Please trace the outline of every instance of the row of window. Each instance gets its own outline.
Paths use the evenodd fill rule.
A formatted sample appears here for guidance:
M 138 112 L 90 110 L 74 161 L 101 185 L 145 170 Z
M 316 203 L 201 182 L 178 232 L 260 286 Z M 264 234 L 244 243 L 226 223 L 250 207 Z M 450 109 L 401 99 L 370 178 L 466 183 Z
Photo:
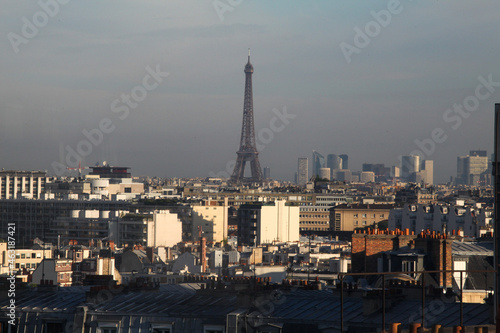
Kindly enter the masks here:
M 356 218 L 358 217 L 358 213 L 356 213 L 352 215 L 354 216 L 352 217 Z M 363 215 L 362 213 L 362 218 L 366 218 L 367 216 L 367 215 L 365 212 Z M 385 214 L 380 214 L 380 218 L 385 218 Z M 375 218 L 376 216 L 376 215 L 374 212 L 371 217 Z
M 325 215 L 311 214 L 299 214 L 299 218 L 319 218 L 323 217 L 324 218 L 329 218 L 329 215 Z
M 40 252 L 34 253 L 35 252 L 31 253 L 31 256 L 30 253 L 16 253 L 16 259 L 27 259 L 31 258 L 33 259 L 37 258 L 41 258 L 41 254 Z
M 39 263 L 21 263 L 16 263 L 15 266 L 16 269 L 25 268 L 30 269 L 36 269 L 37 266 L 38 268 Z
M 354 221 L 354 225 L 359 225 L 359 221 Z M 361 221 L 363 222 L 360 224 L 365 225 L 367 224 L 367 221 Z M 375 224 L 377 222 L 373 221 L 372 220 L 371 224 Z

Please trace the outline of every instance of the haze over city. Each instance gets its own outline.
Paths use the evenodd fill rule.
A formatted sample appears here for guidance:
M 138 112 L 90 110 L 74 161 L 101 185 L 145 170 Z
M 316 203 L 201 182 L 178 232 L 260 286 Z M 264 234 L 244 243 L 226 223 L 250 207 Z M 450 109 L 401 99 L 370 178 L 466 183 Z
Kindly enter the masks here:
M 343 2 L 311 1 L 232 1 L 190 1 L 174 2 L 152 1 L 60 1 L 45 23 L 40 12 L 47 12 L 39 3 L 8 0 L 2 3 L 0 18 L 2 75 L 0 79 L 0 136 L 3 143 L 0 153 L 1 167 L 7 169 L 46 170 L 54 174 L 53 162 L 66 163 L 67 147 L 75 148 L 86 138 L 82 131 L 105 127 L 102 142 L 91 146 L 91 153 L 82 159 L 82 166 L 106 160 L 111 164 L 132 167 L 132 174 L 168 177 L 204 177 L 226 170 L 227 162 L 235 159 L 240 139 L 244 88 L 244 68 L 249 47 L 254 68 L 253 85 L 255 132 L 265 138 L 259 158 L 262 167 L 270 167 L 272 178 L 293 180 L 298 157 L 311 157 L 312 149 L 326 154 L 348 154 L 350 169 L 359 171 L 363 162 L 399 165 L 398 157 L 422 148 L 414 141 L 427 142 L 425 158 L 434 160 L 435 183 L 444 182 L 456 174 L 456 157 L 477 148 L 493 152 L 493 107 L 500 99 L 500 69 L 498 65 L 500 8 L 492 1 L 433 1 L 424 3 L 411 1 Z M 140 101 L 125 103 L 123 94 L 131 94 L 138 87 L 151 87 Z M 275 122 L 280 131 L 273 130 L 273 119 L 285 112 L 293 117 Z M 272 129 L 272 138 L 266 137 L 262 129 Z M 29 31 L 26 21 L 36 28 Z

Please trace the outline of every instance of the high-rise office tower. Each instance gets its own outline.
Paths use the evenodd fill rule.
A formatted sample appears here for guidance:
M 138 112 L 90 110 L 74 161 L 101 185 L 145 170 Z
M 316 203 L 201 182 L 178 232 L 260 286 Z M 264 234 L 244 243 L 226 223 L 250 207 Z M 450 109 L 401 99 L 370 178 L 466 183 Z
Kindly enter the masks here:
M 324 156 L 314 150 L 313 149 L 312 156 L 312 170 L 313 176 L 317 176 L 320 174 L 319 169 L 322 168 L 326 167 L 325 159 Z
M 331 173 L 330 168 L 320 168 L 319 172 L 319 176 L 321 179 L 325 179 L 329 181 L 331 176 Z
M 424 160 L 422 163 L 422 168 L 421 172 L 423 173 L 424 177 L 423 176 L 425 184 L 433 184 L 433 160 Z
M 342 160 L 340 157 L 340 156 L 334 154 L 330 154 L 328 155 L 327 156 L 327 167 L 331 169 L 332 170 L 336 170 L 343 169 Z
M 420 156 L 416 155 L 410 155 L 406 156 L 402 156 L 400 173 L 401 171 L 401 177 L 407 180 L 412 180 L 410 179 L 416 175 L 414 174 L 420 171 Z
M 250 61 L 250 50 L 249 50 L 247 63 L 244 70 L 245 74 L 245 82 L 244 105 L 240 147 L 237 153 L 237 160 L 231 178 L 231 182 L 235 183 L 246 182 L 262 182 L 263 177 L 258 156 L 258 152 L 256 146 L 254 126 L 253 101 L 252 82 L 253 67 Z M 246 162 L 249 162 L 251 167 L 251 178 L 245 178 L 244 175 Z
M 263 171 L 263 175 L 264 179 L 269 179 L 271 178 L 270 173 L 270 168 L 268 167 L 264 167 Z
M 304 185 L 307 183 L 308 179 L 308 158 L 299 158 L 298 161 L 297 183 L 299 185 Z
M 347 170 L 345 169 L 349 169 L 348 162 L 348 155 L 346 154 L 342 154 L 338 156 L 341 158 L 342 162 L 342 169 Z
M 457 157 L 457 176 L 456 183 L 464 185 L 479 185 L 481 174 L 485 173 L 488 169 L 488 158 L 486 153 L 484 156 L 469 156 L 471 155 Z

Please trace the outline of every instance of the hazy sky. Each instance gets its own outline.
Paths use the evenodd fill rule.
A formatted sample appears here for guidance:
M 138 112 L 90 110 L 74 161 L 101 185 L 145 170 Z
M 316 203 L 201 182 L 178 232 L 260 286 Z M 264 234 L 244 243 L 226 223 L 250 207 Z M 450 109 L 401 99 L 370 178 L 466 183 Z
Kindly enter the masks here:
M 456 175 L 456 157 L 474 149 L 485 149 L 492 153 L 494 102 L 500 102 L 500 8 L 496 1 L 444 0 L 434 1 L 340 1 L 186 0 L 138 1 L 50 0 L 32 1 L 4 0 L 0 5 L 0 138 L 0 167 L 7 169 L 40 169 L 55 173 L 54 165 L 61 167 L 75 160 L 68 151 L 80 151 L 83 166 L 106 160 L 112 165 L 132 167 L 132 174 L 168 177 L 186 177 L 220 175 L 231 167 L 239 145 L 243 105 L 244 69 L 249 47 L 254 68 L 253 82 L 255 125 L 258 141 L 264 149 L 260 153 L 260 165 L 270 167 L 273 178 L 292 180 L 297 167 L 297 157 L 310 157 L 313 149 L 322 153 L 349 154 L 351 170 L 360 170 L 362 163 L 399 164 L 398 157 L 419 149 L 416 140 L 426 142 L 422 154 L 435 162 L 435 181 L 443 182 Z M 85 137 L 84 130 L 92 134 L 93 143 Z M 276 115 L 285 113 L 289 115 L 284 121 Z

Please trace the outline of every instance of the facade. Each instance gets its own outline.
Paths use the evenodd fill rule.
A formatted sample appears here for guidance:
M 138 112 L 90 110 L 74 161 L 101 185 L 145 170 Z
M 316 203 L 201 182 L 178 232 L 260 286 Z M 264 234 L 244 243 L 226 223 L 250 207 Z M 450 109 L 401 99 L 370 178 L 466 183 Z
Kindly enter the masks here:
M 156 210 L 149 214 L 128 214 L 122 217 L 117 221 L 110 224 L 110 240 L 112 240 L 121 247 L 128 245 L 131 246 L 138 244 L 144 245 L 148 247 L 171 247 L 182 241 L 182 223 L 176 214 L 166 210 Z
M 59 218 L 68 218 L 72 217 L 72 212 L 77 211 L 107 211 L 111 212 L 116 211 L 128 211 L 130 206 L 130 202 L 124 201 L 96 200 L 89 201 L 75 200 L 0 200 L 0 233 L 0 238 L 7 239 L 8 233 L 7 223 L 15 223 L 16 227 L 16 244 L 18 247 L 27 248 L 32 245 L 32 240 L 39 236 L 47 243 L 57 244 L 60 231 L 57 220 Z
M 271 175 L 270 168 L 268 167 L 264 167 L 263 170 L 263 175 L 264 179 L 271 179 Z
M 32 283 L 39 285 L 41 284 L 56 285 L 63 287 L 67 287 L 72 285 L 73 281 L 73 259 L 44 259 L 37 267 L 33 273 L 32 278 Z
M 216 203 L 213 201 L 211 202 L 206 202 L 204 206 L 192 206 L 192 230 L 193 240 L 199 241 L 199 228 L 201 228 L 203 235 L 201 236 L 206 238 L 208 242 L 221 242 L 228 237 L 228 205 L 210 205 L 210 203 Z
M 40 199 L 42 194 L 45 190 L 45 185 L 52 182 L 52 178 L 48 177 L 44 171 L 0 171 L 0 199 L 18 199 L 22 198 L 29 199 Z
M 319 177 L 322 179 L 330 180 L 331 172 L 330 173 L 330 168 L 320 168 L 319 171 Z
M 335 170 L 343 169 L 342 159 L 340 156 L 333 154 L 328 154 L 327 157 L 327 167 L 331 169 L 332 171 Z
M 290 205 L 283 201 L 279 200 L 272 203 L 262 204 L 250 204 L 242 205 L 238 211 L 238 245 L 244 245 L 257 246 L 263 244 L 270 244 L 274 242 L 293 242 L 299 240 L 299 207 Z
M 371 182 L 375 182 L 375 173 L 372 171 L 364 171 L 360 173 L 360 182 L 365 183 Z
M 127 211 L 112 211 L 93 209 L 85 209 L 81 210 L 73 210 L 69 212 L 69 216 L 60 216 L 56 217 L 52 220 L 51 227 L 52 231 L 57 234 L 58 240 L 63 244 L 68 244 L 70 241 L 75 240 L 80 244 L 86 244 L 88 245 L 99 240 L 106 239 L 110 236 L 110 227 L 118 222 L 120 216 L 129 212 Z
M 350 183 L 352 180 L 352 172 L 349 170 L 343 169 L 341 170 L 337 170 L 333 172 L 333 176 L 336 180 L 345 182 L 346 183 Z
M 305 186 L 309 179 L 308 176 L 308 159 L 306 158 L 300 158 L 299 157 L 298 162 L 297 182 L 298 185 Z
M 457 184 L 476 186 L 480 185 L 481 175 L 488 170 L 488 157 L 486 156 L 475 155 L 475 156 L 468 155 L 466 156 L 461 156 L 457 157 L 457 178 L 456 180 Z
M 299 213 L 300 211 L 299 219 L 300 231 L 328 231 L 330 228 L 330 210 L 331 206 L 300 206 Z
M 349 169 L 348 160 L 348 155 L 346 154 L 342 154 L 338 156 L 341 158 L 342 162 L 342 169 Z
M 324 156 L 317 152 L 318 151 L 313 150 L 312 155 L 312 163 L 313 177 L 321 175 L 320 174 L 320 169 L 326 167 L 326 164 Z
M 430 205 L 416 204 L 407 204 L 400 208 L 395 208 L 390 212 L 388 224 L 390 230 L 398 229 L 403 230 L 407 228 L 411 231 L 418 233 L 422 230 L 427 230 L 444 233 L 463 233 L 463 235 L 473 237 L 479 237 L 493 230 L 493 213 L 492 209 L 469 207 L 454 205 L 440 205 L 434 204 Z
M 420 156 L 416 155 L 410 155 L 406 156 L 402 156 L 401 162 L 401 166 L 400 173 L 401 171 L 401 176 L 403 179 L 410 180 L 412 176 L 416 173 L 420 171 Z
M 359 228 L 376 225 L 379 222 L 387 220 L 390 212 L 394 205 L 386 204 L 344 204 L 330 208 L 330 227 L 332 231 L 352 231 L 357 228 Z

